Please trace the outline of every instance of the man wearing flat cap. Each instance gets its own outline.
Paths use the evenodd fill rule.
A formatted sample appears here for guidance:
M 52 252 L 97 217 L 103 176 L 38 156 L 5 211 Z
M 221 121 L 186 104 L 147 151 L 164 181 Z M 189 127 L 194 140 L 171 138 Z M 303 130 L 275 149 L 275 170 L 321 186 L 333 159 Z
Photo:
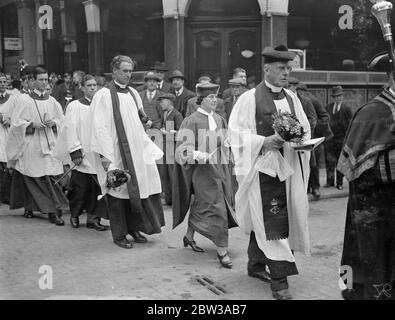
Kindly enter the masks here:
M 307 184 L 309 173 L 309 164 L 310 152 L 298 153 L 274 131 L 272 116 L 280 111 L 292 113 L 297 117 L 306 132 L 306 139 L 310 139 L 310 126 L 300 101 L 294 93 L 286 88 L 291 70 L 290 62 L 295 58 L 295 54 L 282 45 L 275 48 L 267 47 L 262 52 L 264 59 L 263 70 L 264 80 L 254 88 L 242 94 L 234 106 L 229 119 L 229 137 L 231 148 L 235 161 L 235 172 L 239 186 L 235 198 L 237 222 L 243 231 L 250 235 L 250 241 L 248 249 L 248 275 L 271 283 L 272 294 L 274 298 L 281 300 L 293 299 L 288 289 L 287 276 L 298 274 L 293 253 L 295 249 L 309 255 L 308 211 Z M 277 176 L 273 177 L 258 171 L 256 164 L 271 150 L 278 150 L 293 170 L 293 174 L 281 182 Z M 271 275 L 265 271 L 267 266 Z
M 169 78 L 171 82 L 173 87 L 170 91 L 170 93 L 174 94 L 176 96 L 175 107 L 182 115 L 185 118 L 187 108 L 187 104 L 188 100 L 195 96 L 195 94 L 184 86 L 186 79 L 182 72 L 178 70 L 174 70 Z
M 327 177 L 327 184 L 323 187 L 331 187 L 335 186 L 335 170 L 341 151 L 343 143 L 352 115 L 351 107 L 347 103 L 343 102 L 343 88 L 340 86 L 336 86 L 332 88 L 332 97 L 334 101 L 325 107 L 330 116 L 330 120 L 329 124 L 334 136 L 325 142 L 326 173 Z M 343 174 L 336 169 L 336 189 L 343 190 Z
M 227 98 L 225 100 L 225 105 L 226 119 L 228 123 L 229 119 L 229 118 L 234 105 L 241 94 L 247 91 L 247 90 L 244 86 L 245 81 L 241 78 L 233 78 L 228 81 L 229 86 L 229 90 Z
M 161 93 L 157 88 L 159 79 L 154 71 L 150 71 L 146 73 L 144 78 L 146 89 L 139 93 L 142 101 L 145 113 L 152 122 L 151 126 L 146 128 L 151 130 L 155 129 L 160 130 L 162 126 L 163 118 L 163 112 L 159 105 L 157 98 Z
M 163 164 L 157 165 L 160 169 L 163 190 L 165 198 L 165 203 L 168 205 L 172 205 L 172 193 L 173 177 L 174 163 L 175 141 L 175 136 L 181 125 L 183 118 L 180 112 L 176 110 L 174 106 L 175 100 L 174 94 L 168 93 L 164 93 L 158 97 L 159 104 L 164 114 L 164 118 L 163 125 L 161 129 L 163 136 L 163 151 L 164 153 Z
M 382 299 L 395 300 L 395 169 L 395 83 L 390 75 L 388 84 L 381 93 L 356 111 L 352 119 L 346 135 L 342 151 L 338 163 L 337 169 L 344 174 L 349 183 L 350 189 L 345 227 L 345 233 L 341 265 L 351 266 L 352 274 L 352 287 L 349 282 L 342 292 L 343 299 Z M 388 54 L 382 53 L 375 56 L 368 65 L 369 70 L 390 72 Z

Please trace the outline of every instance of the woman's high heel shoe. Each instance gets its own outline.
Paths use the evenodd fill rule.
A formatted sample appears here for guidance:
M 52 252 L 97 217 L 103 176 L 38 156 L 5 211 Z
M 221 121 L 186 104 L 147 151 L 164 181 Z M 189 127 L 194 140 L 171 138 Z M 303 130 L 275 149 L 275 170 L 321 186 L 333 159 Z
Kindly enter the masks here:
M 191 246 L 192 250 L 196 252 L 203 252 L 205 251 L 201 248 L 197 246 L 195 241 L 190 241 L 185 235 L 183 239 L 184 247 Z
M 230 268 L 228 269 L 232 268 L 232 261 L 231 261 L 229 256 L 228 253 L 225 254 L 221 256 L 218 252 L 217 255 L 217 256 L 222 266 L 226 267 L 224 268 Z

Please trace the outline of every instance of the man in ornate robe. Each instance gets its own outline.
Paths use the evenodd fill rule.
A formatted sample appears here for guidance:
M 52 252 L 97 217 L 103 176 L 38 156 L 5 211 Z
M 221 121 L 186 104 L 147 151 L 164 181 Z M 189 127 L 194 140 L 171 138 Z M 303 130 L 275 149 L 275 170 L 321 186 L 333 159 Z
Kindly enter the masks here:
M 103 88 L 96 93 L 92 100 L 90 116 L 90 137 L 89 150 L 94 153 L 96 160 L 93 165 L 98 175 L 99 183 L 102 187 L 102 193 L 106 195 L 101 201 L 105 201 L 114 243 L 123 248 L 132 248 L 132 243 L 126 237 L 129 233 L 136 242 L 144 243 L 148 241 L 139 231 L 149 234 L 160 233 L 164 222 L 163 211 L 160 198 L 161 188 L 160 176 L 155 161 L 162 157 L 163 153 L 145 133 L 141 118 L 147 121 L 140 96 L 136 90 L 127 86 L 130 80 L 134 64 L 128 56 L 115 56 L 112 62 L 113 80 L 109 83 L 108 88 Z M 130 176 L 128 182 L 116 188 L 106 188 L 107 174 L 116 170 L 127 170 Z
M 16 104 L 16 98 L 13 96 L 7 93 L 7 80 L 5 74 L 0 73 L 0 203 L 9 204 L 10 196 L 11 176 L 9 170 L 7 166 L 6 143 L 8 138 L 8 133 L 11 121 L 12 112 L 15 108 Z
M 345 138 L 345 142 L 340 156 L 337 168 L 348 180 L 350 189 L 347 210 L 343 251 L 341 262 L 341 277 L 345 284 L 342 294 L 345 299 L 395 299 L 395 131 L 395 84 L 391 78 L 388 85 L 379 95 L 355 112 Z M 368 66 L 375 71 L 390 71 L 388 53 L 381 53 L 374 57 Z
M 48 214 L 50 222 L 62 226 L 64 222 L 61 217 L 63 211 L 68 209 L 68 202 L 60 186 L 56 182 L 56 177 L 64 173 L 62 162 L 54 157 L 54 150 L 57 139 L 57 135 L 64 118 L 61 106 L 54 98 L 45 94 L 45 88 L 48 82 L 48 73 L 44 68 L 36 67 L 34 75 L 34 91 L 28 95 L 24 94 L 19 97 L 16 108 L 11 119 L 11 125 L 7 142 L 7 158 L 11 165 L 15 168 L 12 181 L 10 205 L 10 209 L 25 208 L 25 217 L 33 218 L 33 211 L 40 211 Z
M 235 172 L 239 187 L 235 197 L 236 212 L 237 222 L 243 231 L 250 235 L 250 241 L 248 249 L 248 274 L 264 281 L 271 281 L 272 294 L 277 299 L 292 299 L 288 289 L 287 277 L 298 273 L 295 262 L 293 251 L 297 250 L 309 255 L 309 238 L 307 218 L 309 209 L 307 194 L 307 185 L 309 174 L 309 152 L 299 153 L 294 150 L 289 142 L 285 142 L 272 128 L 273 120 L 272 115 L 280 111 L 285 112 L 292 112 L 296 116 L 307 133 L 305 138 L 310 139 L 310 127 L 300 102 L 294 93 L 285 89 L 291 68 L 289 62 L 296 56 L 284 46 L 279 46 L 274 49 L 269 47 L 265 48 L 262 53 L 264 57 L 264 79 L 257 87 L 242 94 L 233 108 L 229 121 L 229 135 L 231 147 L 235 162 Z M 280 181 L 278 177 L 273 177 L 258 171 L 257 164 L 261 156 L 272 150 L 279 150 L 294 172 L 291 176 L 284 181 Z M 266 265 L 270 272 L 270 277 L 266 270 Z

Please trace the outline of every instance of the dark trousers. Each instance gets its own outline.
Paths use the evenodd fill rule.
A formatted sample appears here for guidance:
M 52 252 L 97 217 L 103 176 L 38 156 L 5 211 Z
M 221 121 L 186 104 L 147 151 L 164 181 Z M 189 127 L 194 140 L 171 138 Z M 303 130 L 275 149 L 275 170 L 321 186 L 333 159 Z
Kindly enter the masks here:
M 128 233 L 135 231 L 139 231 L 138 227 L 139 221 L 137 215 L 132 212 L 129 199 L 119 199 L 107 194 L 106 196 L 107 198 L 108 213 L 110 222 L 110 226 L 112 234 L 114 240 L 121 240 L 125 238 Z
M 319 151 L 316 149 L 312 151 L 310 163 L 310 171 L 309 184 L 309 188 L 314 189 L 318 189 L 320 188 L 319 175 L 319 159 L 320 159 L 319 155 Z
M 276 291 L 282 290 L 288 288 L 288 283 L 286 277 L 292 275 L 298 274 L 298 271 L 294 262 L 282 261 L 278 261 L 272 260 L 267 258 L 264 253 L 259 247 L 256 240 L 254 231 L 250 235 L 250 240 L 248 248 L 248 270 L 251 272 L 260 272 L 265 271 L 266 265 L 269 268 L 270 274 L 272 280 L 271 285 L 271 290 Z
M 174 164 L 164 164 L 163 166 L 162 164 L 163 174 L 163 184 L 162 184 L 165 196 L 165 201 L 167 205 L 171 205 L 172 203 L 172 190 L 173 178 Z
M 10 200 L 10 194 L 12 177 L 7 167 L 7 163 L 3 162 L 0 162 L 0 202 L 2 203 L 9 204 Z
M 336 169 L 337 163 L 341 153 L 342 147 L 342 142 L 334 141 L 329 140 L 325 145 L 326 168 L 327 180 L 327 185 L 335 185 L 335 170 L 336 172 L 336 186 L 343 186 L 343 174 Z
M 67 196 L 69 200 L 70 212 L 72 217 L 79 217 L 82 213 L 84 209 L 87 211 L 87 223 L 92 223 L 99 222 L 100 218 L 93 214 L 97 206 L 97 198 L 101 191 L 97 181 L 96 175 L 84 173 L 76 170 L 72 170 L 69 187 L 68 191 Z

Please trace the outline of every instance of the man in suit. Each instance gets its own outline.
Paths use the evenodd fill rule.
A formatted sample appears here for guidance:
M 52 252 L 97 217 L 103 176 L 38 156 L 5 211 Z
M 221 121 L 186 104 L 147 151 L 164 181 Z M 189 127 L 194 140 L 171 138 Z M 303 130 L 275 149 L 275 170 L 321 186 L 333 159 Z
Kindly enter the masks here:
M 163 120 L 163 112 L 159 105 L 157 98 L 161 93 L 157 88 L 159 79 L 154 71 L 150 71 L 146 73 L 144 78 L 146 89 L 139 93 L 142 101 L 144 110 L 149 119 L 152 121 L 152 125 L 149 129 L 155 129 L 160 130 L 162 126 Z
M 194 93 L 186 88 L 185 88 L 184 84 L 186 80 L 186 79 L 182 72 L 178 70 L 174 70 L 169 78 L 170 82 L 171 81 L 173 88 L 172 88 L 170 93 L 175 94 L 176 98 L 174 106 L 182 115 L 185 118 L 187 108 L 187 104 L 188 100 L 195 96 L 195 93 Z
M 54 98 L 61 104 L 64 113 L 68 103 L 72 100 L 72 78 L 70 74 L 69 73 L 65 73 L 63 77 L 64 81 L 63 83 L 57 86 L 53 93 Z
M 244 85 L 243 87 L 244 81 L 242 78 L 233 78 L 228 81 L 230 92 L 229 96 L 224 100 L 225 105 L 225 109 L 226 119 L 228 123 L 228 121 L 233 107 L 242 93 L 246 91 Z
M 242 94 L 243 93 L 249 89 L 246 88 L 247 82 L 247 74 L 245 69 L 238 67 L 233 70 L 233 79 L 239 78 L 243 80 L 243 90 Z M 226 89 L 225 89 L 222 94 L 222 97 L 225 101 L 230 95 L 231 97 L 232 90 L 230 87 Z
M 172 191 L 173 177 L 174 165 L 175 141 L 175 136 L 180 127 L 183 120 L 182 114 L 173 107 L 176 99 L 175 95 L 170 93 L 164 93 L 158 97 L 159 104 L 164 113 L 164 119 L 163 126 L 161 130 L 163 134 L 163 141 L 164 161 L 163 165 L 160 165 L 161 173 L 162 186 L 165 198 L 165 202 L 168 206 L 172 204 Z
M 157 85 L 159 90 L 163 92 L 168 93 L 171 91 L 172 87 L 172 86 L 169 82 L 165 81 L 165 77 L 166 73 L 168 70 L 165 65 L 165 63 L 157 62 L 156 62 L 153 68 L 156 74 L 159 79 L 159 81 Z
M 335 177 L 334 173 L 341 151 L 346 132 L 352 117 L 352 112 L 350 106 L 343 102 L 343 88 L 340 86 L 336 86 L 332 88 L 332 97 L 334 101 L 325 107 L 330 116 L 330 127 L 334 135 L 332 139 L 326 141 L 325 146 L 327 180 L 327 184 L 323 187 L 330 187 L 335 185 Z M 336 189 L 343 190 L 343 174 L 336 169 Z
M 330 118 L 328 113 L 324 107 L 316 97 L 310 92 L 305 84 L 299 83 L 296 87 L 299 96 L 306 97 L 310 98 L 314 107 L 317 117 L 317 122 L 314 131 L 312 129 L 312 138 L 326 137 L 324 138 L 328 140 L 334 136 L 330 128 L 329 123 Z M 309 189 L 312 195 L 317 199 L 320 197 L 320 193 L 319 170 L 320 155 L 324 156 L 322 148 L 317 148 L 311 152 L 310 170 L 309 185 Z

